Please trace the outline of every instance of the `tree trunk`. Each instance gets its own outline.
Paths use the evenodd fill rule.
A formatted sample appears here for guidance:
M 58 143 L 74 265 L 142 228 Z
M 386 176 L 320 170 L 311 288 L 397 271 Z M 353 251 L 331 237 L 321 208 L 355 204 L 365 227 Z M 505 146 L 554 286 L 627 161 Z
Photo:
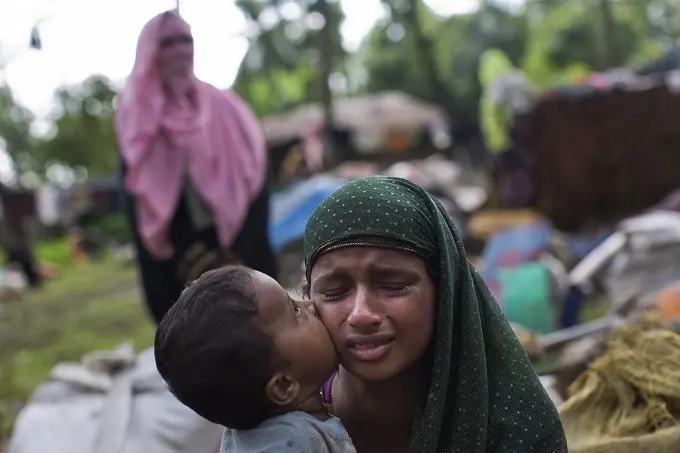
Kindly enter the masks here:
M 603 69 L 608 69 L 620 64 L 621 64 L 618 52 L 618 43 L 616 33 L 616 28 L 611 5 L 609 0 L 599 0 L 599 4 L 603 39 L 602 42 L 602 57 Z
M 327 0 L 318 0 L 319 11 L 324 18 L 324 26 L 320 33 L 319 46 L 319 54 L 321 62 L 322 79 L 321 82 L 321 94 L 324 116 L 324 155 L 334 160 L 337 156 L 335 156 L 335 148 L 333 140 L 333 128 L 334 122 L 332 93 L 330 85 L 330 77 L 332 73 L 333 63 L 333 49 L 331 33 L 331 16 Z
M 408 7 L 402 13 L 390 0 L 381 0 L 390 10 L 393 17 L 399 20 L 407 26 L 413 35 L 419 59 L 428 80 L 431 100 L 442 105 L 451 113 L 455 106 L 455 101 L 452 94 L 440 76 L 435 54 L 435 49 L 433 40 L 427 36 L 421 26 L 419 18 L 419 0 L 407 0 Z

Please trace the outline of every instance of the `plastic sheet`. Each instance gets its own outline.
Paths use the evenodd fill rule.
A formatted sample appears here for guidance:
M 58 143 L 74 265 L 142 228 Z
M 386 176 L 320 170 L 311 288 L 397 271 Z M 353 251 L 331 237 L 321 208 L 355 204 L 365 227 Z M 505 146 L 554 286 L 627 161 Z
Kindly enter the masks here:
M 104 356 L 91 357 L 80 364 L 59 364 L 53 371 L 50 380 L 39 387 L 30 402 L 19 414 L 10 443 L 9 453 L 176 453 L 184 452 L 201 453 L 217 453 L 223 428 L 207 421 L 179 402 L 167 389 L 156 369 L 152 349 L 147 350 L 140 354 L 123 374 L 112 374 L 105 371 L 116 367 L 107 365 L 124 363 L 127 359 L 124 349 Z

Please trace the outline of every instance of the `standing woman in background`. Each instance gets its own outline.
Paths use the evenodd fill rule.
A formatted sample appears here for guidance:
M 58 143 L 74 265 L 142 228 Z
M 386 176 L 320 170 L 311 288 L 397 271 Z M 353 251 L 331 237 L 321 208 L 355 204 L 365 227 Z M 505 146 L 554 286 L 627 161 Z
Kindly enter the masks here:
M 185 284 L 207 270 L 236 260 L 276 278 L 277 271 L 276 260 L 268 238 L 268 193 L 265 184 L 267 169 L 266 149 L 260 124 L 248 106 L 232 92 L 224 92 L 198 79 L 193 70 L 194 48 L 192 34 L 187 23 L 174 11 L 167 11 L 148 21 L 139 38 L 134 67 L 117 101 L 116 112 L 117 135 L 121 151 L 127 213 L 134 233 L 146 303 L 157 324 L 180 294 Z

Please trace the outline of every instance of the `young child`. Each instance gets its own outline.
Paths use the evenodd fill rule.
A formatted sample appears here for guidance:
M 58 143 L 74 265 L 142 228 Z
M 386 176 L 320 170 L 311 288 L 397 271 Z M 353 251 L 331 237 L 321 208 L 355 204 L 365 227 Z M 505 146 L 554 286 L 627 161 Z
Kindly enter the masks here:
M 226 427 L 220 452 L 355 453 L 352 442 L 338 419 L 331 416 L 325 409 L 320 392 L 322 385 L 338 366 L 337 355 L 328 332 L 310 304 L 304 304 L 292 299 L 278 283 L 267 275 L 239 265 L 230 265 L 204 274 L 187 287 L 159 325 L 155 339 L 155 357 L 158 369 L 173 394 L 184 404 L 206 419 Z

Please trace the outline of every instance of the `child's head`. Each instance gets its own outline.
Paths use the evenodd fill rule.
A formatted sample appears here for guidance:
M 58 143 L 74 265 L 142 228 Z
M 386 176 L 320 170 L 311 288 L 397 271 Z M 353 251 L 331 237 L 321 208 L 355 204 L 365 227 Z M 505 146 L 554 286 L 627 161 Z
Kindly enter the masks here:
M 242 266 L 234 265 L 207 272 L 188 286 L 160 323 L 155 338 L 155 356 L 158 369 L 173 394 L 183 403 L 208 420 L 231 428 L 244 429 L 251 428 L 273 415 L 295 409 L 302 402 L 315 394 L 337 366 L 336 352 L 326 328 L 317 317 L 311 304 L 303 304 L 292 299 L 276 281 L 266 275 Z

